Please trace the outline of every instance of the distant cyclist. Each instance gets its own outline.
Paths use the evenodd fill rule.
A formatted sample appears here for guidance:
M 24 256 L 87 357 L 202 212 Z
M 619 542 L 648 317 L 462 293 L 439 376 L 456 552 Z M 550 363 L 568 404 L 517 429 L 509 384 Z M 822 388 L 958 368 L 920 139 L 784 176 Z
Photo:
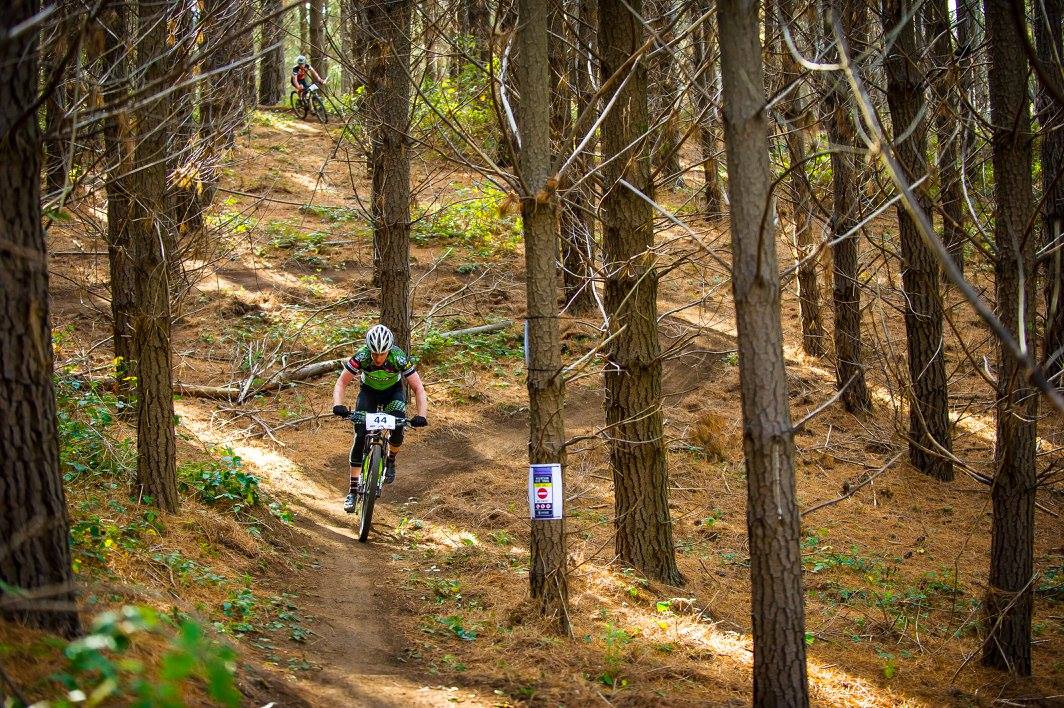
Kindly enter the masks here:
M 386 413 L 405 418 L 406 403 L 404 381 L 410 385 L 415 397 L 418 413 L 408 421 L 413 428 L 427 426 L 427 395 L 413 360 L 394 343 L 394 336 L 388 327 L 379 323 L 368 330 L 365 344 L 347 361 L 334 387 L 334 415 L 345 417 L 352 413 L 343 403 L 347 386 L 359 377 L 361 384 L 355 408 L 356 411 L 376 412 L 380 405 Z M 355 425 L 356 433 L 349 456 L 350 470 L 350 488 L 343 509 L 348 513 L 354 512 L 356 496 L 361 493 L 361 468 L 363 463 L 366 428 L 364 421 Z M 386 461 L 384 483 L 391 483 L 395 480 L 396 466 L 395 457 L 404 439 L 404 429 L 399 427 L 391 433 L 389 454 Z
M 298 55 L 296 66 L 292 68 L 291 82 L 298 92 L 301 99 L 305 90 L 310 86 L 311 82 L 308 74 L 313 77 L 316 82 L 323 84 L 326 82 L 307 61 L 306 56 Z

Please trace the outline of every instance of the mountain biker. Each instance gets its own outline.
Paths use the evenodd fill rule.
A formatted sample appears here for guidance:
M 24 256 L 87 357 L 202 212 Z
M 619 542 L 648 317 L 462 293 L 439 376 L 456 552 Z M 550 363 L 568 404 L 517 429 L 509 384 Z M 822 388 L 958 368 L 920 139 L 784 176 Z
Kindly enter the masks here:
M 306 56 L 298 55 L 296 65 L 292 70 L 291 83 L 299 93 L 301 99 L 304 92 L 310 85 L 310 79 L 307 77 L 309 72 L 318 83 L 324 84 L 325 82 L 311 65 L 307 61 Z
M 394 344 L 394 337 L 390 329 L 381 323 L 368 329 L 364 345 L 347 361 L 334 387 L 333 397 L 334 401 L 333 414 L 344 418 L 352 412 L 342 403 L 347 386 L 359 377 L 361 383 L 355 410 L 375 412 L 380 405 L 386 413 L 405 417 L 406 398 L 404 388 L 404 381 L 410 385 L 416 399 L 417 413 L 408 423 L 413 427 L 427 426 L 427 396 L 413 359 Z M 356 432 L 349 456 L 350 470 L 350 488 L 343 509 L 348 513 L 354 512 L 356 496 L 362 492 L 360 475 L 364 457 L 366 426 L 364 421 L 355 425 Z M 394 482 L 396 468 L 395 456 L 403 442 L 404 430 L 398 426 L 391 434 L 384 480 L 386 484 Z

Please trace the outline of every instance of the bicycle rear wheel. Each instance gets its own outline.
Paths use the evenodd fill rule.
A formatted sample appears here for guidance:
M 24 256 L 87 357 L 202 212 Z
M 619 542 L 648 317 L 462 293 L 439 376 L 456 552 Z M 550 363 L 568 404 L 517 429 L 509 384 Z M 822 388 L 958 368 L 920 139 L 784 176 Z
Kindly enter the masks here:
M 290 94 L 290 105 L 293 112 L 299 119 L 306 119 L 308 112 L 308 108 L 300 99 L 298 91 L 292 91 Z
M 371 528 L 373 511 L 378 489 L 380 485 L 380 478 L 383 473 L 381 452 L 379 447 L 373 446 L 370 452 L 369 463 L 363 477 L 365 485 L 362 499 L 358 540 L 362 543 L 366 543 Z
M 322 99 L 315 93 L 312 98 L 312 104 L 315 115 L 321 123 L 328 123 L 328 116 L 326 108 Z

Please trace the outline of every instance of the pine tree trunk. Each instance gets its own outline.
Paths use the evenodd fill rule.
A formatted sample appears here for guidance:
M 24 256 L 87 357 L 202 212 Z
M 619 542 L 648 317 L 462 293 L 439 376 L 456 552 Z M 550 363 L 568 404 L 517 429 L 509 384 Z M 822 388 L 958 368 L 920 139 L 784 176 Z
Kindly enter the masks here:
M 944 481 L 953 480 L 953 461 L 941 451 L 951 452 L 951 446 L 943 336 L 943 306 L 939 264 L 921 238 L 917 226 L 903 205 L 897 207 L 901 245 L 909 374 L 911 381 L 910 401 L 909 458 L 912 465 L 925 474 Z M 893 32 L 901 25 L 897 38 L 885 60 L 887 79 L 887 98 L 895 137 L 909 134 L 892 148 L 911 185 L 928 171 L 926 126 L 921 114 L 924 103 L 924 75 L 917 63 L 922 53 L 913 18 L 901 24 L 910 6 L 901 0 L 883 0 L 883 32 Z M 922 208 L 930 213 L 926 183 L 913 189 Z
M 24 119 L 38 97 L 38 33 L 29 30 L 0 43 L 0 65 L 7 67 L 0 85 L 0 146 L 5 156 L 0 162 L 0 346 L 0 537 L 5 551 L 0 554 L 0 582 L 27 592 L 30 596 L 20 601 L 1 589 L 2 617 L 71 637 L 81 628 L 76 610 L 67 513 L 59 465 L 49 312 L 48 271 L 41 212 L 39 134 L 37 121 Z M 0 17 L 0 32 L 6 39 L 14 27 L 33 18 L 41 8 L 36 0 L 11 0 Z
M 196 174 L 199 168 L 198 149 L 199 136 L 194 116 L 194 104 L 196 96 L 196 85 L 190 83 L 196 73 L 195 58 L 197 54 L 195 22 L 191 9 L 186 5 L 176 5 L 168 24 L 169 32 L 167 57 L 169 80 L 175 87 L 171 95 L 172 138 L 167 151 L 167 175 Z M 189 258 L 199 258 L 207 251 L 200 191 L 192 180 L 172 180 L 173 184 L 167 193 L 172 212 L 171 219 L 177 229 L 179 250 Z M 173 276 L 183 276 L 179 267 L 179 259 L 170 259 Z
M 704 214 L 708 218 L 719 217 L 723 209 L 723 195 L 717 159 L 719 136 L 719 115 L 713 100 L 717 83 L 716 78 L 717 70 L 715 57 L 718 50 L 715 29 L 715 13 L 710 13 L 711 3 L 707 0 L 700 0 L 692 8 L 696 18 L 704 17 L 699 27 L 695 28 L 692 36 L 693 58 L 692 74 L 695 78 L 695 86 L 692 93 L 695 112 L 700 118 L 699 132 L 704 180 L 703 197 Z
M 680 145 L 678 101 L 675 63 L 673 58 L 674 46 L 664 47 L 674 39 L 672 25 L 676 11 L 674 0 L 646 0 L 649 17 L 661 42 L 654 47 L 655 51 L 649 65 L 650 112 L 652 123 L 656 125 L 661 120 L 665 121 L 658 130 L 652 150 L 652 165 L 656 176 L 666 184 L 680 187 L 684 185 L 679 156 Z
M 267 106 L 277 105 L 285 99 L 285 87 L 286 75 L 284 58 L 285 38 L 282 10 L 284 6 L 283 0 L 261 0 L 262 13 L 265 19 L 261 29 L 262 35 L 261 47 L 264 52 L 260 61 L 259 93 L 258 98 L 260 104 Z M 349 1 L 343 0 L 341 7 Z M 349 40 L 349 35 L 345 33 L 345 37 Z
M 515 67 L 517 85 L 522 95 L 522 110 L 517 116 L 523 149 L 519 155 L 519 172 L 529 191 L 521 198 L 526 264 L 529 417 L 530 421 L 529 460 L 531 464 L 557 463 L 565 465 L 564 390 L 557 302 L 558 202 L 547 182 L 551 174 L 551 73 L 549 68 L 547 20 L 537 0 L 520 0 L 520 17 L 516 40 L 523 61 Z M 531 568 L 529 574 L 532 598 L 536 600 L 541 614 L 557 621 L 560 633 L 569 634 L 565 520 L 531 520 Z
M 924 9 L 926 14 L 925 29 L 938 76 L 933 83 L 936 101 L 933 124 L 937 141 L 938 183 L 939 187 L 938 208 L 942 218 L 942 238 L 960 269 L 964 271 L 965 215 L 958 162 L 963 134 L 961 123 L 957 118 L 960 113 L 956 65 L 954 56 L 948 0 L 929 0 Z
M 625 329 L 606 346 L 605 407 L 614 484 L 616 527 L 615 550 L 621 563 L 635 568 L 650 578 L 675 585 L 684 581 L 676 565 L 668 500 L 668 475 L 661 406 L 661 352 L 658 336 L 657 279 L 651 206 L 620 180 L 653 197 L 648 147 L 644 139 L 633 143 L 648 128 L 647 73 L 645 58 L 632 66 L 632 76 L 602 124 L 603 173 L 604 195 L 601 206 L 603 259 L 605 272 L 605 307 L 609 317 L 609 336 Z M 642 15 L 641 0 L 603 0 L 599 1 L 601 81 L 605 81 L 644 44 L 645 31 L 635 18 Z
M 768 133 L 757 4 L 733 0 L 720 0 L 718 15 L 721 42 L 724 121 L 731 217 L 734 298 L 736 311 L 747 482 L 747 518 L 751 573 L 753 636 L 753 706 L 808 706 L 798 513 L 795 496 L 793 433 L 787 396 L 780 316 L 780 288 L 772 213 L 765 219 L 770 183 Z
M 990 569 L 986 602 L 988 632 L 983 649 L 982 663 L 1026 676 L 1031 674 L 1031 639 L 1036 477 L 1036 427 L 1039 397 L 1025 375 L 1023 363 L 1002 345 L 999 354 L 996 415 L 995 473 L 992 488 L 992 528 Z M 1037 241 L 1029 230 L 1033 223 L 1031 141 L 1027 80 L 1028 66 L 1022 39 L 1015 26 L 1009 0 L 984 0 L 990 59 L 989 69 L 995 202 L 994 236 L 996 249 L 995 282 L 998 316 L 1016 339 L 1033 347 L 1035 287 L 1034 254 Z
M 585 313 L 595 308 L 594 276 L 595 250 L 595 179 L 586 179 L 570 193 L 565 208 L 572 212 L 573 225 L 569 231 L 570 242 L 563 242 L 563 260 L 565 284 L 565 296 L 567 311 L 573 314 Z M 575 104 L 575 115 L 582 115 L 590 104 L 593 96 L 592 71 L 597 53 L 597 5 L 595 0 L 578 0 L 578 14 L 574 50 L 569 64 Z M 577 157 L 568 179 L 579 179 L 591 172 L 595 165 L 596 140 L 594 136 Z M 581 141 L 585 136 L 577 135 L 573 141 Z
M 138 422 L 137 427 L 137 482 L 143 495 L 150 496 L 155 504 L 165 511 L 176 512 L 179 504 L 176 479 L 176 453 L 170 337 L 171 321 L 169 294 L 169 281 L 175 244 L 174 227 L 167 209 L 166 160 L 168 141 L 172 128 L 169 97 L 163 94 L 143 103 L 137 112 L 138 133 L 133 157 L 134 171 L 128 185 L 131 193 L 129 231 L 135 282 L 134 338 L 137 361 Z M 139 6 L 139 26 L 142 30 L 138 58 L 143 68 L 142 85 L 162 85 L 169 68 L 163 58 L 167 45 L 167 17 L 172 7 L 170 2 L 141 2 Z
M 569 155 L 575 147 L 572 131 L 572 92 L 568 79 L 569 61 L 563 4 L 562 0 L 549 0 L 547 10 L 550 29 L 548 40 L 550 83 L 553 88 L 550 95 L 550 116 L 551 140 L 555 148 L 552 153 L 558 155 Z M 593 302 L 589 288 L 593 286 L 587 279 L 587 258 L 586 239 L 583 230 L 584 223 L 577 211 L 580 205 L 575 203 L 562 203 L 560 210 L 561 264 L 565 309 L 570 313 L 589 310 Z M 572 173 L 567 173 L 556 188 L 562 190 L 569 188 Z
M 54 86 L 45 96 L 45 131 L 43 143 L 45 158 L 45 186 L 47 199 L 60 202 L 67 179 L 67 164 L 72 146 L 70 131 L 71 121 L 67 115 L 69 99 L 68 76 L 73 75 L 68 63 L 63 63 L 69 47 L 69 42 L 73 40 L 66 13 L 70 11 L 59 5 L 59 19 L 42 49 L 41 84 L 45 89 Z
M 365 5 L 370 31 L 375 41 L 368 91 L 368 113 L 373 132 L 372 208 L 374 224 L 374 242 L 380 258 L 379 277 L 381 292 L 381 321 L 392 330 L 400 347 L 408 348 L 410 332 L 410 275 L 409 252 L 410 224 L 410 156 L 406 137 L 410 98 L 408 72 L 410 56 L 411 0 L 372 0 Z
M 963 180 L 968 168 L 968 159 L 974 150 L 974 133 L 969 124 L 977 120 L 973 107 L 975 100 L 973 84 L 977 77 L 976 66 L 974 61 L 976 49 L 979 43 L 978 37 L 979 33 L 976 16 L 978 14 L 979 0 L 956 0 L 956 8 L 958 92 L 961 103 L 959 153 L 959 166 Z
M 341 36 L 342 59 L 340 63 L 342 67 L 341 90 L 345 95 L 353 95 L 355 88 L 355 57 L 354 46 L 355 18 L 354 8 L 355 0 L 339 0 L 339 29 Z
M 323 78 L 327 73 L 327 65 L 325 57 L 325 0 L 309 0 L 309 51 L 308 60 L 313 67 Z
M 826 336 L 822 322 L 819 279 L 817 271 L 818 261 L 813 255 L 816 251 L 818 240 L 812 228 L 813 195 L 806 171 L 805 162 L 808 148 L 805 130 L 808 119 L 805 93 L 800 85 L 793 89 L 782 106 L 782 114 L 785 120 L 784 129 L 790 169 L 788 180 L 793 197 L 794 247 L 798 261 L 797 280 L 800 316 L 802 324 L 803 350 L 807 355 L 819 357 L 824 355 Z M 793 0 L 776 0 L 779 12 L 800 49 L 804 48 L 803 38 L 805 34 Z M 800 68 L 789 48 L 783 47 L 780 58 L 781 67 L 780 82 L 783 88 L 800 79 Z
M 859 231 L 839 240 L 856 228 L 861 216 L 862 171 L 857 168 L 855 154 L 837 149 L 831 152 L 832 183 L 834 200 L 831 225 L 833 273 L 834 334 L 837 386 L 842 392 L 841 401 L 848 412 L 870 411 L 872 406 L 862 363 L 860 289 L 858 281 Z M 859 146 L 849 96 L 849 88 L 841 74 L 828 77 L 825 94 L 823 122 L 831 144 L 856 150 Z M 858 0 L 835 0 L 832 4 L 838 10 L 848 46 L 855 52 L 861 51 L 866 43 L 867 21 L 865 9 Z M 832 36 L 828 25 L 826 35 Z
M 128 378 L 132 373 L 136 355 L 133 346 L 134 279 L 129 242 L 129 181 L 132 168 L 132 146 L 129 115 L 124 106 L 128 96 L 128 53 L 125 39 L 131 31 L 126 0 L 111 0 L 100 17 L 106 28 L 104 32 L 103 75 L 110 79 L 103 89 L 105 104 L 114 112 L 105 120 L 104 135 L 106 151 L 109 158 L 105 187 L 107 195 L 107 242 L 110 280 L 113 344 L 116 366 L 116 378 L 120 391 L 129 388 Z
M 256 45 L 254 27 L 255 8 L 254 3 L 258 0 L 239 0 L 237 6 L 239 10 L 237 26 L 243 30 L 237 34 L 238 43 L 238 59 L 242 62 L 238 70 L 238 82 L 236 87 L 240 97 L 241 108 L 239 126 L 243 128 L 247 116 L 257 104 L 256 63 L 253 59 Z
M 308 54 L 309 38 L 309 21 L 308 17 L 309 11 L 305 2 L 299 2 L 297 9 L 299 19 L 300 35 L 300 46 L 299 53 L 304 55 Z
M 472 38 L 475 51 L 474 56 L 481 64 L 485 64 L 490 60 L 491 40 L 490 33 L 491 29 L 489 11 L 485 0 L 462 0 L 468 34 Z
M 1043 244 L 1052 251 L 1047 259 L 1045 288 L 1046 310 L 1046 359 L 1047 373 L 1056 379 L 1057 387 L 1064 386 L 1060 378 L 1064 369 L 1064 107 L 1054 100 L 1044 82 L 1048 77 L 1056 77 L 1058 95 L 1064 92 L 1064 68 L 1061 64 L 1064 50 L 1064 0 L 1041 0 L 1036 14 L 1035 35 L 1038 56 L 1042 69 L 1038 74 L 1040 89 L 1037 100 L 1037 113 L 1043 133 L 1041 148 L 1041 164 L 1043 191 Z

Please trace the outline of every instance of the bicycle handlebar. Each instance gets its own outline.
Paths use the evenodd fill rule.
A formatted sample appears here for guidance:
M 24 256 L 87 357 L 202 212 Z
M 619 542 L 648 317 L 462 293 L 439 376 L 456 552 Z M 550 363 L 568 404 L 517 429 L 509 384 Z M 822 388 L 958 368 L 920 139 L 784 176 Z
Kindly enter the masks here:
M 344 417 L 344 419 L 357 424 L 362 422 L 364 425 L 367 412 L 365 411 L 352 411 L 350 415 Z M 408 419 L 400 416 L 393 416 L 396 421 L 396 427 L 412 427 Z

